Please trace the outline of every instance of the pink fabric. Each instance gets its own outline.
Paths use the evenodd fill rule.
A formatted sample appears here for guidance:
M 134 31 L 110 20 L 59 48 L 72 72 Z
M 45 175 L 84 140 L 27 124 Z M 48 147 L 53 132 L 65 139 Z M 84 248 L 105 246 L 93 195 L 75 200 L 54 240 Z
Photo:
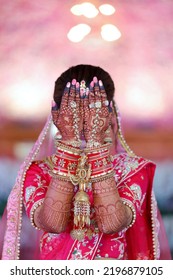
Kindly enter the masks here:
M 5 232 L 6 233 L 2 234 L 3 238 L 3 243 L 1 255 L 2 255 L 2 259 L 11 260 L 18 259 L 20 256 L 20 248 L 22 244 L 21 236 L 22 238 L 21 229 L 23 220 L 22 211 L 22 203 L 23 199 L 22 195 L 23 191 L 23 180 L 28 169 L 32 161 L 38 156 L 42 157 L 42 158 L 52 152 L 52 137 L 48 136 L 50 131 L 52 120 L 51 113 L 48 117 L 46 122 L 37 140 L 33 146 L 30 152 L 21 166 L 17 176 L 16 181 L 8 198 L 7 205 L 7 213 L 5 221 Z M 4 222 L 2 225 L 3 226 Z
M 47 188 L 50 182 L 50 176 L 48 173 L 48 169 L 47 165 L 42 162 L 35 162 L 33 163 L 32 163 L 28 171 L 27 170 L 27 175 L 24 186 L 24 203 L 26 210 L 28 216 L 30 217 L 32 208 L 33 208 L 35 204 L 36 204 L 44 198 L 47 191 Z
M 129 230 L 116 234 L 110 235 L 100 234 L 96 234 L 94 240 L 85 239 L 83 243 L 72 240 L 70 236 L 71 224 L 66 232 L 58 235 L 53 235 L 36 230 L 30 224 L 29 220 L 21 210 L 20 204 L 22 200 L 23 180 L 27 174 L 24 191 L 24 198 L 27 215 L 30 217 L 31 210 L 35 203 L 44 198 L 50 179 L 46 165 L 42 163 L 40 168 L 37 161 L 31 165 L 31 161 L 37 159 L 41 159 L 48 155 L 52 154 L 54 145 L 52 136 L 49 136 L 51 125 L 51 117 L 50 115 L 38 139 L 21 167 L 14 186 L 8 200 L 7 215 L 5 213 L 1 221 L 0 236 L 1 245 L 0 250 L 3 249 L 2 259 L 14 260 L 18 258 L 18 251 L 20 248 L 20 259 L 93 259 L 100 256 L 107 257 L 113 257 L 116 259 L 171 259 L 169 248 L 162 221 L 158 211 L 154 196 L 152 192 L 152 183 L 155 166 L 150 162 L 139 157 L 129 157 L 119 140 L 115 137 L 116 133 L 116 124 L 113 130 L 113 139 L 117 146 L 117 151 L 113 151 L 113 154 L 122 153 L 116 156 L 114 163 L 116 174 L 115 178 L 120 195 L 125 200 L 133 204 L 136 210 L 137 216 L 135 223 Z M 37 190 L 34 194 L 31 187 L 31 194 L 33 199 L 33 203 L 26 200 L 26 188 L 30 186 L 38 188 L 41 192 Z M 39 252 L 40 238 L 42 246 L 41 253 Z M 159 251 L 159 245 L 161 245 L 161 257 Z M 90 198 L 92 201 L 92 195 L 90 192 Z M 154 257 L 154 245 L 156 249 Z M 17 241 L 20 237 L 20 242 Z M 21 225 L 22 229 L 20 234 Z
M 71 238 L 70 233 L 73 227 L 73 216 L 68 228 L 65 233 L 57 234 L 44 233 L 41 239 L 41 250 L 40 259 L 55 259 L 59 260 L 68 259 L 93 259 L 98 251 L 99 252 L 100 241 L 103 235 L 101 234 L 95 234 L 94 238 L 90 241 L 87 237 L 83 242 L 76 242 Z M 31 214 L 30 212 L 33 208 L 35 204 L 42 200 L 46 193 L 47 189 L 45 186 L 48 186 L 51 178 L 49 174 L 49 167 L 41 161 L 39 162 L 35 162 L 32 164 L 27 172 L 26 177 L 24 184 L 24 202 L 26 209 L 27 214 L 30 219 Z M 114 247 L 122 247 L 120 245 L 124 240 L 124 234 L 118 235 L 120 234 L 115 234 L 110 238 L 109 244 L 113 244 Z M 88 190 L 88 194 L 90 198 L 91 207 L 93 207 L 93 202 L 92 189 Z M 122 249 L 120 253 L 116 248 L 116 250 L 112 250 L 111 254 L 113 256 L 118 253 L 117 258 L 121 252 L 122 256 Z M 106 256 L 107 254 L 107 249 L 103 245 L 103 251 Z M 91 214 L 91 219 L 94 223 L 95 216 Z M 118 241 L 114 240 L 118 237 Z M 109 238 L 106 238 L 107 243 Z M 116 242 L 118 245 L 114 246 Z
M 40 259 L 55 259 L 59 260 L 70 259 L 92 259 L 102 257 L 106 257 L 118 259 L 159 259 L 159 249 L 157 231 L 158 233 L 159 228 L 157 228 L 157 217 L 155 216 L 153 220 L 155 224 L 152 223 L 151 211 L 154 204 L 152 200 L 152 184 L 155 167 L 154 164 L 141 158 L 135 157 L 130 157 L 123 153 L 115 157 L 114 163 L 115 173 L 116 171 L 115 178 L 120 196 L 124 200 L 131 205 L 133 205 L 136 212 L 136 220 L 133 226 L 127 230 L 122 232 L 109 235 L 98 233 L 90 241 L 87 237 L 81 242 L 75 241 L 71 238 L 70 233 L 73 224 L 72 219 L 65 233 L 57 234 L 44 233 L 41 239 L 41 250 Z M 36 203 L 44 197 L 50 181 L 49 168 L 44 162 L 40 161 L 32 164 L 27 172 L 26 179 L 24 185 L 24 199 L 27 213 L 30 218 L 30 211 L 35 203 Z M 91 189 L 88 193 L 90 197 L 91 207 L 93 207 L 93 199 Z M 34 188 L 29 197 L 28 196 L 27 190 Z M 153 215 L 157 215 L 157 209 L 153 209 Z M 90 219 L 94 221 L 95 217 L 94 214 Z M 156 245 L 156 251 L 152 250 Z

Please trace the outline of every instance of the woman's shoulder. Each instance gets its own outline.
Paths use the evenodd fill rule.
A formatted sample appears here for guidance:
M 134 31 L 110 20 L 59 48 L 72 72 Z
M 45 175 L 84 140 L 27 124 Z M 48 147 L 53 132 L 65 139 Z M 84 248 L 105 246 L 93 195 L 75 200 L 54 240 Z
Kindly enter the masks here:
M 149 164 L 154 165 L 156 164 L 152 161 L 143 157 L 142 157 L 135 155 L 132 156 L 124 152 L 124 153 L 115 154 L 113 157 L 113 160 L 114 164 L 126 166 L 128 166 L 135 169 L 136 168 L 142 165 L 146 165 Z
M 43 159 L 37 160 L 32 161 L 27 171 L 28 172 L 32 172 L 36 173 L 39 172 L 48 173 L 51 168 L 52 170 L 52 156 L 48 157 L 47 157 Z
M 116 176 L 117 176 L 122 179 L 124 179 L 135 174 L 138 174 L 138 172 L 144 172 L 144 170 L 149 169 L 155 169 L 155 163 L 150 160 L 134 155 L 136 156 L 130 156 L 126 153 L 121 153 L 113 156 L 113 163 Z

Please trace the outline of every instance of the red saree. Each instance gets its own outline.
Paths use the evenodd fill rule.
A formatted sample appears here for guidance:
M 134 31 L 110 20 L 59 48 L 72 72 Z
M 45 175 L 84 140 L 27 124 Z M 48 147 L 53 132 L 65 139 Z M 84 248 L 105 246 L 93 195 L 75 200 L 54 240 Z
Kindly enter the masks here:
M 124 230 L 118 233 L 110 234 L 104 234 L 97 232 L 91 237 L 85 237 L 83 241 L 73 240 L 70 235 L 73 223 L 73 216 L 65 233 L 58 234 L 43 233 L 40 244 L 40 259 L 54 260 L 79 259 L 89 260 L 102 258 L 121 259 L 159 259 L 160 251 L 158 239 L 159 225 L 157 217 L 157 208 L 152 190 L 152 185 L 155 167 L 155 165 L 151 162 L 139 157 L 130 157 L 125 152 L 114 157 L 115 180 L 121 198 L 128 204 L 135 209 L 136 215 L 136 219 L 132 227 Z M 26 174 L 24 185 L 24 202 L 27 214 L 30 218 L 32 224 L 34 209 L 41 204 L 44 199 L 50 180 L 49 167 L 44 161 L 32 162 L 32 164 Z M 92 191 L 90 187 L 88 191 L 91 204 L 91 223 L 94 228 L 96 225 L 93 203 Z
M 24 202 L 27 215 L 28 215 L 32 222 L 33 212 L 37 204 L 41 204 L 45 196 L 50 181 L 49 170 L 49 166 L 43 161 L 37 161 L 33 162 L 33 160 L 43 158 L 49 155 L 53 154 L 53 142 L 51 132 L 52 117 L 50 115 L 43 129 L 29 154 L 20 169 L 14 186 L 9 196 L 6 210 L 1 221 L 0 242 L 0 250 L 2 253 L 2 259 L 6 260 L 27 259 L 45 259 L 49 260 L 84 259 L 89 260 L 102 258 L 109 259 L 171 259 L 170 252 L 161 217 L 157 207 L 152 188 L 155 165 L 149 161 L 131 154 L 128 147 L 122 140 L 122 135 L 117 143 L 118 151 L 124 151 L 114 156 L 115 181 L 121 198 L 132 207 L 136 213 L 136 217 L 135 222 L 131 228 L 122 231 L 118 233 L 108 235 L 96 232 L 93 238 L 86 238 L 81 242 L 73 240 L 70 235 L 72 227 L 72 222 L 70 222 L 66 232 L 59 234 L 44 233 L 35 229 L 31 224 L 28 218 L 22 210 Z M 91 213 L 92 226 L 96 228 L 94 209 Z M 92 191 L 88 190 L 92 207 L 93 205 Z M 117 118 L 120 127 L 119 118 Z M 113 133 L 116 134 L 116 129 Z

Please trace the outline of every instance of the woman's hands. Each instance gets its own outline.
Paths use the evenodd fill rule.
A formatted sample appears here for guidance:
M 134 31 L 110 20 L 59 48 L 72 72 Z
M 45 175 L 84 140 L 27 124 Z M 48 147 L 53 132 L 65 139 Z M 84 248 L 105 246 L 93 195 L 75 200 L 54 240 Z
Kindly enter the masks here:
M 90 88 L 87 88 L 83 80 L 80 84 L 75 80 L 67 84 L 62 97 L 60 108 L 59 109 L 55 103 L 52 109 L 53 120 L 62 135 L 62 141 L 76 147 L 80 147 L 80 142 L 83 136 L 86 142 L 86 148 L 92 148 L 104 145 L 105 133 L 111 123 L 112 117 L 112 110 L 111 103 L 107 101 L 107 96 L 102 81 L 99 81 L 95 76 L 90 84 Z M 123 204 L 117 190 L 114 177 L 113 176 L 109 178 L 106 178 L 102 181 L 93 183 L 94 201 L 94 206 L 97 220 L 100 231 L 106 233 L 111 233 L 119 231 L 129 225 L 132 218 L 132 213 L 130 209 Z M 56 204 L 56 212 L 59 213 L 55 218 L 59 220 L 58 227 L 54 230 L 58 232 L 63 231 L 68 221 L 70 205 L 72 198 L 72 192 L 66 194 L 64 193 L 60 195 L 59 192 L 62 186 L 57 190 L 59 199 L 61 195 L 65 195 L 66 199 L 63 198 L 61 202 L 65 202 L 66 208 L 63 203 Z M 53 203 L 48 203 L 45 207 L 46 211 L 42 212 L 46 218 L 46 222 L 54 224 L 51 217 L 54 217 L 53 212 L 55 209 Z M 51 187 L 53 195 L 53 200 L 55 197 L 55 189 L 53 181 Z M 64 222 L 60 222 L 61 218 Z
M 107 97 L 102 81 L 98 81 L 98 80 L 95 76 L 90 84 L 90 88 L 86 88 L 84 80 L 80 84 L 74 79 L 71 83 L 67 83 L 66 87 L 63 94 L 61 104 L 59 110 L 56 104 L 53 104 L 52 111 L 53 121 L 59 130 L 62 137 L 62 141 L 72 145 L 76 147 L 80 147 L 81 140 L 83 135 L 88 147 L 96 147 L 102 145 L 104 142 L 105 131 L 107 130 L 111 121 L 112 113 L 112 109 L 107 99 Z
M 72 83 L 68 82 L 66 86 L 63 94 L 61 103 L 59 109 L 56 103 L 53 104 L 52 109 L 52 113 L 53 121 L 55 125 L 58 129 L 62 138 L 62 141 L 73 146 L 78 147 L 80 146 L 81 142 L 81 134 L 83 129 L 82 110 L 80 99 L 79 84 L 75 79 L 71 81 L 73 82 Z
M 87 143 L 87 147 L 96 147 L 101 145 L 104 143 L 105 133 L 105 132 L 108 128 L 111 121 L 112 113 L 112 109 L 107 99 L 107 97 L 103 84 L 101 80 L 98 81 L 97 77 L 94 77 L 92 82 L 90 84 L 90 88 L 89 93 L 83 101 L 83 106 L 84 122 L 83 126 L 84 134 L 85 139 Z

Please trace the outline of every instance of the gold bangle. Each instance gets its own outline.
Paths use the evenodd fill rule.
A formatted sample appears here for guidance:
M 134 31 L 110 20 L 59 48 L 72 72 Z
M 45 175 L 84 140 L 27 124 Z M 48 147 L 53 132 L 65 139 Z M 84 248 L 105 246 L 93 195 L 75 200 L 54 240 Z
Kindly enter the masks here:
M 80 155 L 82 151 L 82 150 L 69 146 L 64 143 L 57 141 L 55 143 L 58 148 L 63 151 L 66 151 L 72 154 L 76 155 Z
M 34 222 L 34 214 L 37 208 L 41 206 L 43 204 L 44 200 L 45 199 L 42 199 L 34 203 L 31 209 L 30 214 L 30 218 L 31 224 L 35 229 L 40 230 L 42 229 L 38 227 L 37 227 Z
M 126 228 L 126 230 L 131 227 L 132 227 L 136 220 L 136 214 L 135 205 L 134 207 L 133 203 L 126 199 L 122 198 L 122 201 L 125 206 L 129 207 L 132 212 L 132 219 L 130 223 Z
M 99 182 L 103 181 L 112 177 L 114 177 L 115 172 L 113 171 L 115 170 L 110 170 L 110 172 L 105 172 L 101 174 L 93 176 L 93 178 L 91 175 L 90 182 L 95 183 L 95 182 Z
M 110 146 L 110 144 L 106 143 L 108 144 L 103 144 L 103 145 L 99 147 L 89 148 L 85 148 L 84 151 L 86 154 L 91 154 L 105 151 L 106 149 L 107 151 Z
M 69 176 L 67 174 L 63 173 L 55 172 L 52 170 L 51 170 L 47 173 L 49 173 L 51 177 L 58 179 L 61 181 L 64 181 L 69 182 L 70 180 Z

